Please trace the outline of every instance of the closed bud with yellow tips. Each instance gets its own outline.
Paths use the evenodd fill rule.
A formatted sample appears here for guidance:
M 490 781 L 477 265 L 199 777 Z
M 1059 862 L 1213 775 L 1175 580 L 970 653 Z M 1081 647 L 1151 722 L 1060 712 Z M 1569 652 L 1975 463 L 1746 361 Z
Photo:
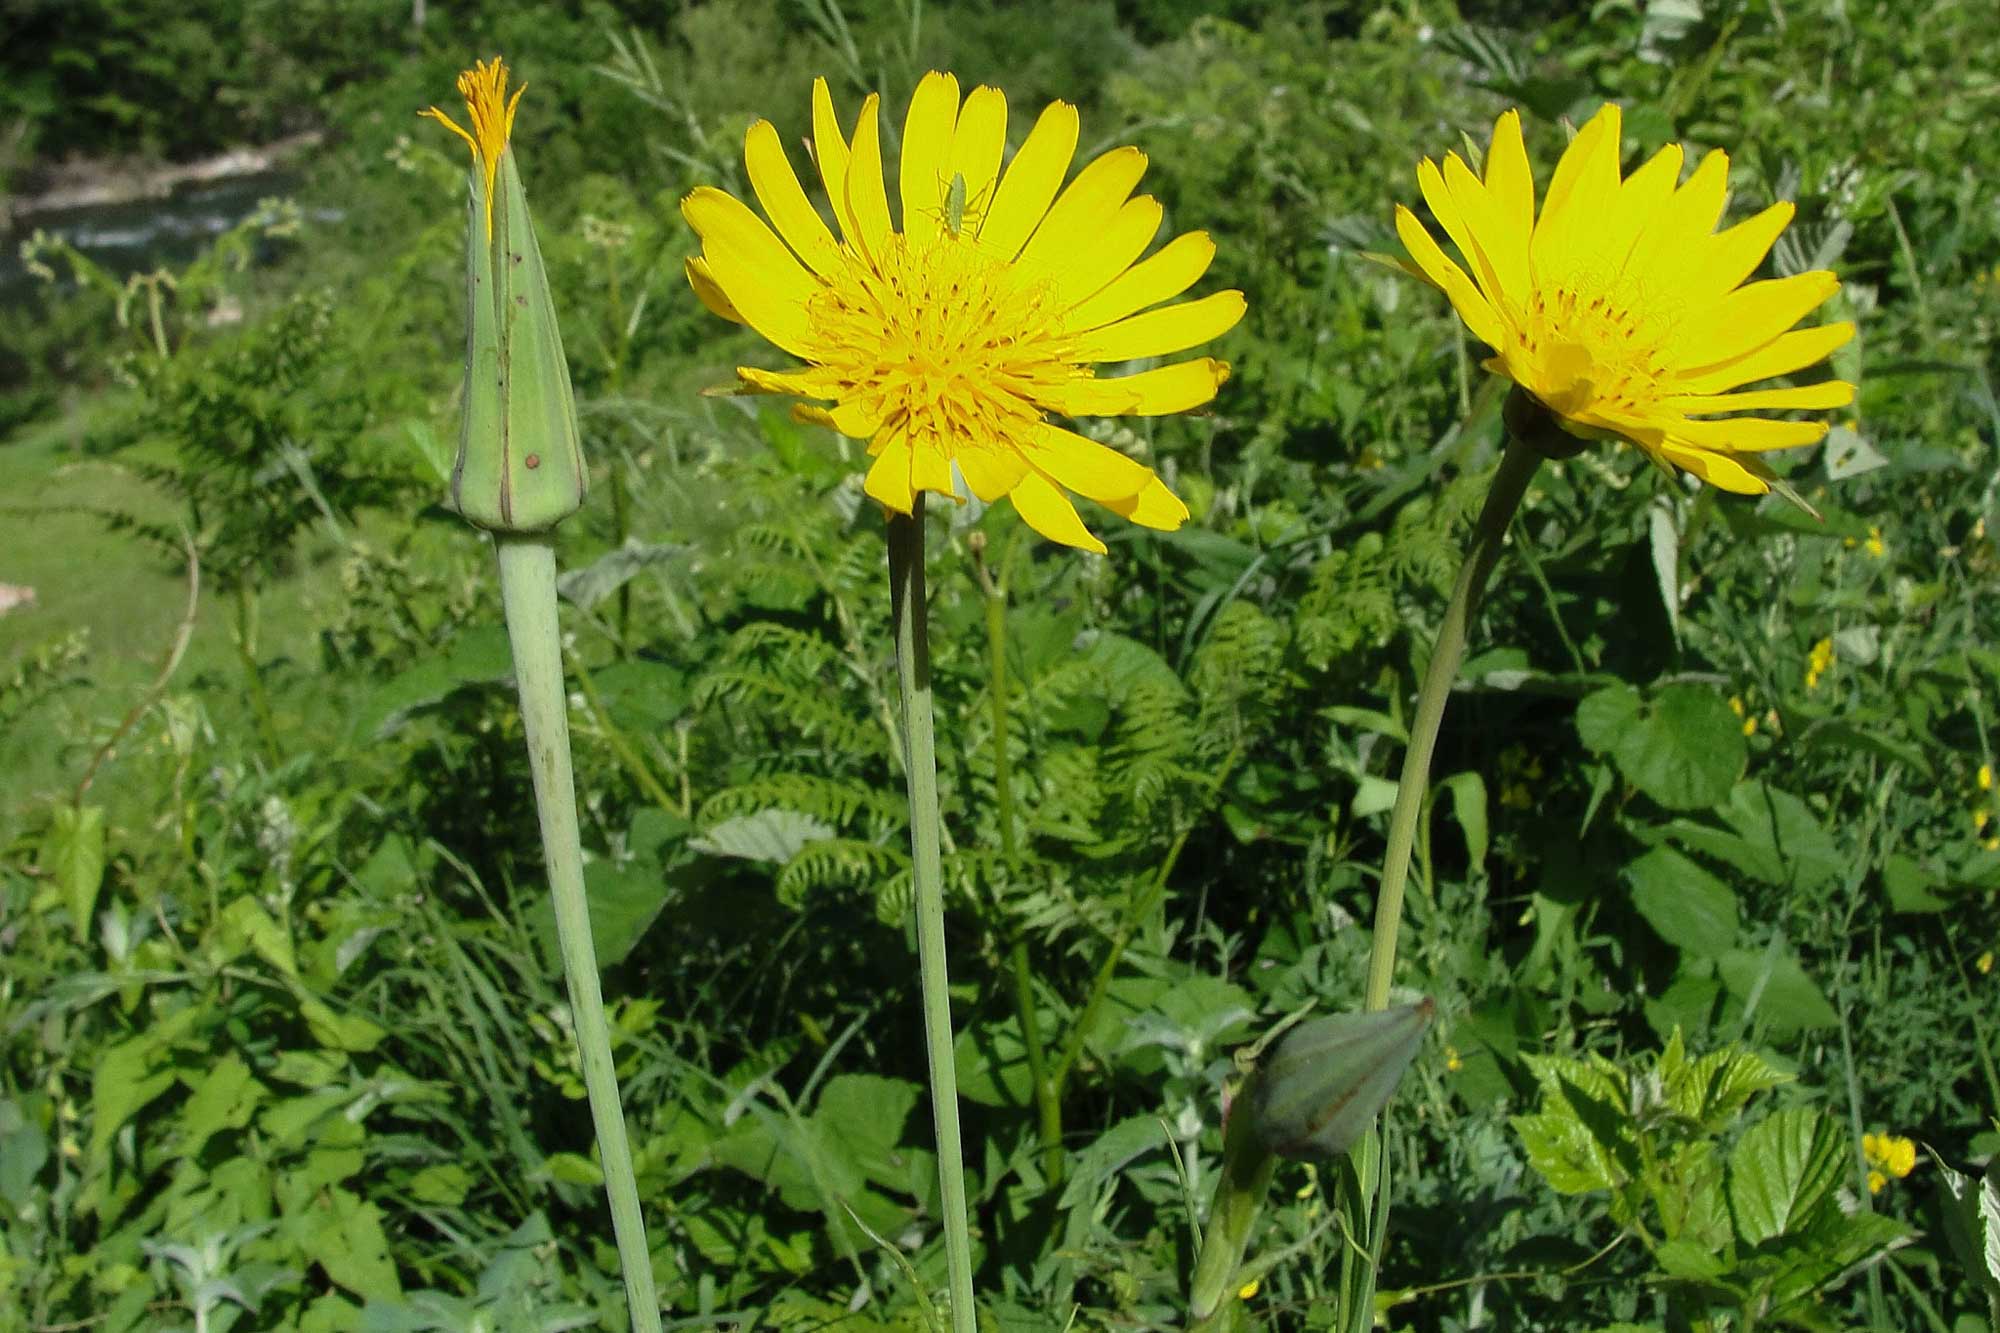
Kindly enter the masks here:
M 463 428 L 451 483 L 452 506 L 471 523 L 495 532 L 529 533 L 546 530 L 581 507 L 586 481 L 570 381 L 555 312 L 521 180 L 510 146 L 512 124 L 524 85 L 508 97 L 506 66 L 496 58 L 460 75 L 457 86 L 466 103 L 470 131 L 433 106 L 424 113 L 464 138 L 473 155 L 468 243 L 468 331 Z

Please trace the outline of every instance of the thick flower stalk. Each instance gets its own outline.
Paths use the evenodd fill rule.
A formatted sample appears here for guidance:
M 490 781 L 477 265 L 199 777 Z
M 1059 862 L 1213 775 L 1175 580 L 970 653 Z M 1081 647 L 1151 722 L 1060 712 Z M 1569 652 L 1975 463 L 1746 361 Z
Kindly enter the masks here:
M 1149 468 L 1048 418 L 1172 414 L 1208 403 L 1229 374 L 1227 364 L 1204 356 L 1118 376 L 1098 376 L 1092 366 L 1170 356 L 1233 328 L 1246 308 L 1237 290 L 1172 304 L 1204 274 L 1216 250 L 1206 233 L 1182 234 L 1142 259 L 1163 221 L 1159 202 L 1133 193 L 1148 160 L 1136 147 L 1116 148 L 1089 162 L 1063 187 L 1080 132 L 1076 108 L 1058 101 L 1044 111 L 1003 171 L 1008 109 L 1002 92 L 981 86 L 962 98 L 953 75 L 933 72 L 921 80 L 909 106 L 898 167 L 900 230 L 892 217 L 883 171 L 877 96 L 867 97 L 851 136 L 841 131 L 824 79 L 815 82 L 812 150 L 834 225 L 809 201 L 770 122 L 752 125 L 744 149 L 749 179 L 766 219 L 721 190 L 699 187 L 682 200 L 682 212 L 702 240 L 702 255 L 687 261 L 689 282 L 710 311 L 753 329 L 806 364 L 792 371 L 739 368 L 742 390 L 799 396 L 798 415 L 868 443 L 867 492 L 893 514 L 911 514 L 915 495 L 926 491 L 957 498 L 953 470 L 982 502 L 1008 497 L 1025 522 L 1050 540 L 1101 553 L 1104 544 L 1085 527 L 1069 497 L 1078 494 L 1141 526 L 1170 530 L 1184 523 L 1189 510 Z
M 465 99 L 470 132 L 433 107 L 425 112 L 464 138 L 472 153 L 468 262 L 468 339 L 463 430 L 450 488 L 454 505 L 469 521 L 493 534 L 556 925 L 580 1056 L 617 1242 L 632 1327 L 638 1333 L 659 1333 L 659 1310 L 600 988 L 584 885 L 572 770 L 552 527 L 581 506 L 585 476 L 566 360 L 522 185 L 509 140 L 522 89 L 507 97 L 507 68 L 496 58 L 460 75 L 457 87 Z
M 1739 386 L 1811 368 L 1854 336 L 1851 322 L 1794 330 L 1797 321 L 1836 294 L 1839 279 L 1824 270 L 1747 283 L 1795 212 L 1782 201 L 1723 231 L 1715 231 L 1726 201 L 1728 156 L 1714 150 L 1681 182 L 1682 150 L 1669 144 L 1628 176 L 1621 176 L 1622 126 L 1619 106 L 1609 103 L 1585 124 L 1562 154 L 1537 212 L 1535 185 L 1515 111 L 1497 119 L 1480 177 L 1455 154 L 1446 154 L 1442 170 L 1427 157 L 1416 173 L 1424 202 L 1465 261 L 1453 262 L 1408 207 L 1396 208 L 1396 226 L 1419 275 L 1444 291 L 1470 332 L 1493 350 L 1484 367 L 1511 380 L 1549 413 L 1562 432 L 1583 440 L 1622 439 L 1637 445 L 1660 465 L 1678 467 L 1725 491 L 1761 495 L 1778 481 L 1759 453 L 1819 442 L 1827 423 L 1724 414 L 1842 407 L 1853 400 L 1853 385 L 1838 380 L 1746 391 Z

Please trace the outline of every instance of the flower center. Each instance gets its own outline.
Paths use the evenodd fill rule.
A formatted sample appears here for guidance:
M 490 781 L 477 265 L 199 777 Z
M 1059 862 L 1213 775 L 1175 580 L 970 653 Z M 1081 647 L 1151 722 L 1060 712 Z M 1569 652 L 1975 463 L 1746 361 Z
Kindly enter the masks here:
M 1515 332 L 1518 353 L 1524 354 L 1531 371 L 1528 382 L 1538 397 L 1555 412 L 1572 419 L 1589 414 L 1631 416 L 1660 395 L 1664 372 L 1657 357 L 1665 330 L 1642 299 L 1623 299 L 1628 293 L 1609 294 L 1582 283 L 1537 291 Z
M 968 228 L 913 247 L 902 233 L 890 233 L 873 260 L 843 245 L 848 264 L 809 302 L 808 315 L 824 366 L 838 372 L 856 400 L 889 430 L 906 429 L 914 444 L 933 443 L 949 457 L 965 445 L 995 446 L 1030 431 L 1042 416 L 1028 399 L 1036 386 L 1076 374 L 1046 283 L 1024 281 L 1016 267 L 984 250 Z

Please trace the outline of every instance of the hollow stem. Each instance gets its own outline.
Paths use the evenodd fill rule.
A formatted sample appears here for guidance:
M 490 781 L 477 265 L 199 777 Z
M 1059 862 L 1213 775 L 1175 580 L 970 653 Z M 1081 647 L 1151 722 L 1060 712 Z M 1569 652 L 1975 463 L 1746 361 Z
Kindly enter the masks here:
M 911 820 L 912 864 L 924 1023 L 954 1333 L 976 1333 L 970 1250 L 945 949 L 940 834 L 924 576 L 923 496 L 919 493 L 910 515 L 891 515 L 888 521 L 888 562 L 906 757 L 905 769 Z
M 585 894 L 570 752 L 552 540 L 545 535 L 496 535 L 502 590 L 558 936 L 583 1074 L 598 1144 L 634 1333 L 660 1333 L 659 1309 L 603 1005 Z

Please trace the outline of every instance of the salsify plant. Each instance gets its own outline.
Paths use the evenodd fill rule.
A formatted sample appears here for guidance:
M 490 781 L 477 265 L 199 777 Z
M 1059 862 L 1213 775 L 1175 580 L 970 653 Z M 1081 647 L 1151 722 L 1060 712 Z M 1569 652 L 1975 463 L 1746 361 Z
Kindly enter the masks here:
M 739 367 L 741 391 L 798 396 L 794 415 L 868 442 L 867 493 L 887 511 L 891 596 L 903 714 L 921 988 L 954 1329 L 971 1333 L 975 1319 L 943 931 L 940 834 L 924 596 L 923 495 L 994 501 L 1005 496 L 1028 527 L 1053 541 L 1101 554 L 1107 549 L 1077 515 L 1072 493 L 1146 528 L 1178 529 L 1190 512 L 1152 469 L 1049 418 L 1176 413 L 1208 403 L 1228 376 L 1227 364 L 1204 356 L 1119 376 L 1098 376 L 1092 365 L 1170 356 L 1227 332 L 1244 314 L 1243 294 L 1232 290 L 1170 305 L 1205 274 L 1216 249 L 1205 233 L 1183 234 L 1144 258 L 1163 220 L 1161 204 L 1133 193 L 1148 161 L 1137 148 L 1118 147 L 1090 161 L 1064 186 L 1080 133 L 1076 108 L 1059 101 L 1045 109 L 1003 170 L 1009 114 L 1004 93 L 983 85 L 962 97 L 956 77 L 932 71 L 916 87 L 907 113 L 898 168 L 900 219 L 892 217 L 881 154 L 878 95 L 867 97 L 851 135 L 842 132 L 824 79 L 814 82 L 812 152 L 834 225 L 809 201 L 771 123 L 758 121 L 745 136 L 747 177 L 769 223 L 727 192 L 702 186 L 681 202 L 703 250 L 685 266 L 692 289 L 713 313 L 747 326 L 806 364 L 791 372 Z M 1045 1133 L 1054 1123 L 1047 1080 L 1036 1077 Z M 995 698 L 1004 690 L 1004 670 L 996 664 Z
M 510 139 L 524 83 L 508 97 L 506 65 L 496 58 L 461 74 L 456 85 L 465 100 L 470 131 L 433 106 L 424 112 L 464 139 L 472 153 L 467 251 L 468 330 L 462 434 L 451 479 L 451 502 L 464 518 L 493 535 L 552 900 L 580 1058 L 610 1205 L 633 1330 L 658 1333 L 660 1316 L 602 999 L 585 891 L 571 760 L 552 529 L 582 506 L 587 482 L 569 375 L 555 311 Z

